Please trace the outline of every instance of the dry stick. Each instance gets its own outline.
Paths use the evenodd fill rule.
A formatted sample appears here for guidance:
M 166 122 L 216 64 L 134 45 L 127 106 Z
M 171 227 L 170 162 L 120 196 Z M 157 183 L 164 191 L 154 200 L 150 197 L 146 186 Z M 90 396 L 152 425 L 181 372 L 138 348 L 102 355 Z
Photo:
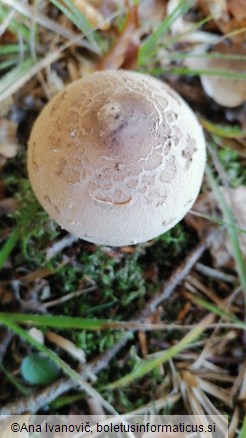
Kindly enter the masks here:
M 133 321 L 140 322 L 146 319 L 153 312 L 154 312 L 161 302 L 169 298 L 177 286 L 182 282 L 210 244 L 211 240 L 215 238 L 219 230 L 212 229 L 207 235 L 185 259 L 165 283 L 163 289 L 148 302 L 142 312 L 134 317 L 133 316 Z M 0 410 L 0 415 L 22 414 L 26 412 L 33 413 L 37 412 L 42 406 L 51 402 L 62 394 L 76 388 L 76 383 L 72 380 L 68 378 L 63 378 L 48 387 L 30 396 L 8 404 Z M 94 361 L 83 369 L 81 373 L 82 378 L 88 379 L 88 370 L 95 375 L 107 368 L 109 363 L 128 342 L 132 337 L 133 333 L 137 331 L 137 329 L 132 329 L 119 341 L 111 348 L 101 355 Z
M 62 378 L 53 384 L 34 394 L 28 397 L 20 399 L 16 402 L 9 403 L 4 407 L 0 409 L 0 415 L 16 415 L 26 413 L 33 413 L 37 412 L 40 408 L 56 399 L 56 398 L 72 389 L 76 389 L 76 383 L 72 380 L 68 378 Z M 88 370 L 90 370 L 89 374 L 93 373 L 94 375 L 105 369 L 108 365 L 108 364 L 115 356 L 126 344 L 130 337 L 129 335 L 125 337 L 111 348 L 106 353 L 99 357 L 94 366 L 88 366 L 84 368 L 80 374 L 82 378 L 88 379 Z
M 164 284 L 162 291 L 155 295 L 147 304 L 143 310 L 140 314 L 139 319 L 141 321 L 154 312 L 162 301 L 169 299 L 171 295 L 180 282 L 184 280 L 191 270 L 195 263 L 199 260 L 203 253 L 207 248 L 218 232 L 218 230 L 212 229 L 207 235 L 197 246 L 186 258 L 182 264 L 177 268 L 168 280 Z
M 46 260 L 48 261 L 50 260 L 60 252 L 64 249 L 71 246 L 76 242 L 80 239 L 79 238 L 71 234 L 69 234 L 60 240 L 54 243 L 54 245 L 47 250 L 46 255 Z
M 214 278 L 216 280 L 222 281 L 230 283 L 235 283 L 237 279 L 236 276 L 224 273 L 224 272 L 218 270 L 202 264 L 201 263 L 197 263 L 196 266 L 196 270 L 204 275 L 205 275 L 208 277 Z
M 66 302 L 74 298 L 76 298 L 80 296 L 81 295 L 86 294 L 90 292 L 94 291 L 98 289 L 99 288 L 95 285 L 84 289 L 73 292 L 72 292 L 61 297 L 48 302 L 44 302 L 42 305 L 42 307 L 46 309 L 53 306 L 58 305 L 62 303 Z

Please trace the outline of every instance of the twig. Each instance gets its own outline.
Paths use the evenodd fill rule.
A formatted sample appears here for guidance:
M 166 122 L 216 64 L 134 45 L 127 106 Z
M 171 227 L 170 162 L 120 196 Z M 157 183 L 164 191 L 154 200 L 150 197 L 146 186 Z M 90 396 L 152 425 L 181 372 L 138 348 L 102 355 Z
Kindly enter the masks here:
M 46 302 L 42 304 L 42 307 L 46 308 L 46 309 L 56 305 L 58 305 L 65 302 L 78 297 L 89 292 L 91 292 L 97 290 L 98 287 L 96 285 L 78 291 L 72 292 L 61 297 L 57 299 L 51 300 L 53 301 Z
M 72 380 L 68 378 L 63 378 L 58 380 L 58 381 L 47 387 L 26 398 L 22 398 L 16 402 L 12 402 L 8 404 L 4 407 L 0 409 L 0 415 L 15 415 L 25 413 L 34 413 L 38 411 L 41 407 L 51 402 L 58 397 L 68 391 L 77 387 L 76 383 Z M 98 358 L 94 365 L 85 367 L 81 373 L 81 377 L 88 380 L 88 371 L 90 370 L 89 374 L 93 374 L 96 375 L 107 367 L 109 363 L 115 356 L 126 344 L 128 340 L 133 336 L 129 332 L 125 337 L 105 353 Z
M 72 244 L 79 240 L 77 236 L 76 238 L 74 235 L 69 234 L 57 242 L 55 242 L 53 246 L 48 249 L 46 253 L 46 259 L 47 261 L 51 259 L 60 252 L 67 247 L 74 245 Z
M 231 283 L 235 283 L 237 279 L 235 276 L 228 274 L 218 270 L 202 264 L 201 263 L 197 263 L 196 266 L 196 270 L 201 273 L 212 278 L 222 281 Z
M 28 412 L 29 413 L 34 413 L 43 406 L 47 404 L 64 393 L 74 388 L 74 383 L 69 379 L 64 378 L 57 381 L 57 382 L 26 398 L 19 399 L 17 402 L 10 403 L 0 410 L 0 415 L 15 415 L 24 413 Z
M 212 229 L 206 236 L 196 247 L 185 259 L 178 268 L 164 284 L 162 291 L 157 294 L 148 302 L 146 306 L 143 310 L 140 315 L 140 321 L 141 321 L 155 311 L 162 301 L 169 299 L 171 295 L 174 291 L 177 286 L 182 282 L 189 273 L 193 267 L 200 258 L 209 245 L 211 241 L 215 238 L 215 236 L 219 231 L 216 229 Z
M 152 299 L 148 302 L 142 312 L 134 317 L 132 321 L 141 322 L 153 312 L 154 312 L 161 302 L 170 298 L 175 289 L 185 278 L 207 248 L 210 242 L 219 231 L 217 230 L 211 230 L 208 234 L 185 259 L 180 266 L 165 283 L 163 289 Z M 41 407 L 48 403 L 49 403 L 62 394 L 76 387 L 76 383 L 70 379 L 66 378 L 63 378 L 46 388 L 41 390 L 30 396 L 8 404 L 4 408 L 0 409 L 0 415 L 22 414 L 26 412 L 33 413 L 37 412 Z M 89 370 L 96 375 L 103 370 L 107 368 L 111 360 L 125 347 L 129 340 L 133 338 L 133 333 L 137 331 L 137 329 L 133 329 L 124 335 L 124 337 L 89 365 L 82 370 L 81 374 L 82 378 L 87 379 Z

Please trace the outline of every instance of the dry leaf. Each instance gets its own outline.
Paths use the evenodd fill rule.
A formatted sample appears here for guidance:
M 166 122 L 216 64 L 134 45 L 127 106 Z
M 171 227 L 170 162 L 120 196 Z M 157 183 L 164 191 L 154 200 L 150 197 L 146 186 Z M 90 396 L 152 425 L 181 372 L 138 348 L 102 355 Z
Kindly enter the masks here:
M 148 345 L 146 332 L 139 331 L 138 333 L 138 337 L 139 343 L 141 354 L 144 357 L 146 357 L 148 353 Z
M 4 33 L 2 33 L 2 28 L 1 30 L 0 37 L 0 41 L 2 44 L 6 44 L 17 43 L 18 40 L 17 37 L 16 33 L 8 29 L 4 30 Z
M 191 309 L 191 305 L 190 301 L 187 301 L 185 304 L 180 310 L 177 315 L 176 320 L 176 321 L 181 322 L 183 322 L 184 321 L 186 316 L 190 314 Z
M 229 0 L 198 0 L 198 4 L 199 8 L 205 17 L 207 16 L 211 16 L 215 22 L 220 19 L 227 21 L 229 20 L 229 13 L 227 1 Z
M 17 200 L 14 198 L 7 198 L 0 200 L 0 217 L 4 215 L 7 215 L 14 212 L 16 210 L 17 206 Z
M 79 73 L 80 77 L 84 76 L 85 74 L 89 74 L 95 71 L 96 69 L 97 63 L 96 58 L 89 58 L 88 56 L 76 53 L 76 58 L 78 59 L 78 63 Z
M 210 1 L 205 0 L 208 10 L 210 14 L 213 18 L 215 20 L 221 19 L 228 20 L 229 18 L 228 14 L 227 1 L 225 0 L 208 0 Z
M 224 187 L 220 188 L 226 201 L 228 206 L 232 210 L 237 226 L 242 229 L 246 230 L 246 187 L 241 186 L 234 189 L 225 189 Z M 232 245 L 227 232 L 223 236 L 222 232 L 216 239 L 210 243 L 210 251 L 213 257 L 215 266 L 218 267 L 226 267 L 231 265 L 234 258 Z M 199 197 L 192 210 L 209 216 L 218 217 L 218 202 L 213 192 L 209 192 Z M 188 214 L 186 217 L 186 221 L 188 225 L 195 229 L 200 237 L 204 235 L 213 224 L 213 223 L 206 219 Z M 239 244 L 244 257 L 246 258 L 246 234 L 242 233 L 239 233 Z
M 213 19 L 212 25 L 217 26 L 214 30 L 218 29 L 225 34 L 227 34 L 234 31 L 238 31 L 242 30 L 242 32 L 237 33 L 231 37 L 234 42 L 239 42 L 243 43 L 245 37 L 245 33 L 243 30 L 246 26 L 246 0 L 198 0 L 199 7 L 204 16 L 212 15 Z
M 53 272 L 50 268 L 46 267 L 44 267 L 26 274 L 25 275 L 18 278 L 19 281 L 27 283 L 34 282 L 34 281 L 42 279 L 49 275 L 53 273 Z
M 78 62 L 73 59 L 69 58 L 67 62 L 67 69 L 68 67 L 69 74 L 71 81 L 73 81 L 77 80 L 81 77 L 80 72 L 79 66 Z
M 82 363 L 86 362 L 85 354 L 83 350 L 82 349 L 77 347 L 74 343 L 67 339 L 51 331 L 47 331 L 44 335 L 48 338 L 47 339 L 61 348 L 69 354 L 74 358 Z
M 135 42 L 131 41 L 125 53 L 125 58 L 123 63 L 121 67 L 124 69 L 129 70 L 134 70 L 136 67 L 137 63 L 137 59 L 139 47 L 139 44 Z
M 63 89 L 65 85 L 62 79 L 57 73 L 54 69 L 47 68 L 46 70 L 47 72 L 47 83 L 49 95 L 50 97 L 53 96 Z
M 16 136 L 16 133 L 17 127 L 16 123 L 6 119 L 1 119 L 0 122 L 0 154 L 4 159 L 11 158 L 15 157 L 16 153 L 17 153 L 18 147 Z
M 233 42 L 243 45 L 245 37 L 246 19 L 246 18 L 239 20 L 233 18 L 228 21 L 222 21 L 222 20 L 217 22 L 220 30 L 222 32 L 226 35 L 235 32 L 235 35 L 231 35 L 230 38 Z
M 0 118 L 8 117 L 7 116 L 8 114 L 12 108 L 14 103 L 13 96 L 9 96 L 9 97 L 5 99 L 5 100 L 1 102 L 0 111 Z
M 228 9 L 231 14 L 238 20 L 246 19 L 246 0 L 227 0 L 228 5 Z
M 125 62 L 128 68 L 133 68 L 134 64 L 136 64 L 137 58 L 137 53 L 139 45 L 139 37 L 137 31 L 139 26 L 138 21 L 138 9 L 137 5 L 132 7 L 129 11 L 124 29 L 116 40 L 115 44 L 113 46 L 107 55 L 102 59 L 97 68 L 99 70 L 117 69 L 123 66 L 126 68 Z
M 92 26 L 93 28 L 102 30 L 106 30 L 110 28 L 110 23 L 107 22 L 104 17 L 98 9 L 97 9 L 87 1 L 85 0 L 74 0 L 74 4 L 78 9 L 85 17 Z
M 90 0 L 90 4 L 99 11 L 105 19 L 106 19 L 110 18 L 113 14 L 118 13 L 119 15 L 123 15 L 125 11 L 125 5 L 123 1 L 119 0 Z
M 160 0 L 141 0 L 139 3 L 139 19 L 145 27 L 153 28 L 157 23 L 157 26 L 160 22 L 160 21 L 164 19 L 166 11 L 166 1 Z
M 220 2 L 215 0 L 211 1 L 215 4 L 215 10 L 216 8 L 216 3 L 221 3 L 222 1 L 220 14 L 217 16 L 212 13 L 213 8 L 209 8 L 209 12 L 213 15 L 213 17 L 217 24 L 219 29 L 225 34 L 232 32 L 235 30 L 238 31 L 245 28 L 246 24 L 246 4 L 245 0 L 220 0 Z M 233 40 L 236 42 L 244 42 L 244 31 L 243 33 L 233 36 Z M 211 0 L 209 0 L 208 7 L 210 4 Z
M 195 43 L 214 44 L 218 41 L 219 37 L 214 33 L 196 30 L 190 30 L 194 27 L 194 23 L 186 20 L 185 17 L 181 16 L 176 19 L 172 24 L 170 28 L 173 35 L 180 35 L 180 41 Z M 167 5 L 167 15 L 172 14 L 179 5 L 179 0 L 170 0 Z

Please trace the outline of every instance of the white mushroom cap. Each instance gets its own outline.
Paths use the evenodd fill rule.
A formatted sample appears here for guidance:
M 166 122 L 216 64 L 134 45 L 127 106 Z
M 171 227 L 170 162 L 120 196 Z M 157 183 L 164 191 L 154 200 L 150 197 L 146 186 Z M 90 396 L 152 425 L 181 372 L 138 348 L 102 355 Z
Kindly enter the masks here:
M 52 99 L 39 116 L 34 126 L 29 143 L 28 168 L 30 179 L 37 198 L 50 215 L 64 228 L 82 239 L 96 243 L 115 246 L 130 245 L 149 240 L 165 232 L 179 222 L 194 203 L 200 189 L 205 165 L 205 143 L 202 130 L 194 114 L 181 97 L 167 85 L 158 80 L 146 75 L 124 71 L 107 71 L 94 73 L 74 82 Z
M 221 75 L 216 76 L 203 74 L 201 78 L 202 85 L 207 95 L 219 104 L 228 107 L 233 108 L 244 103 L 246 99 L 246 91 L 245 80 Z M 246 54 L 246 49 L 240 44 L 229 45 L 224 42 L 221 42 L 213 47 L 210 53 L 218 53 L 222 55 L 234 55 L 242 56 L 242 59 L 229 59 L 203 58 L 199 59 L 199 67 L 209 70 L 222 70 L 228 72 L 246 74 L 246 63 L 243 58 Z

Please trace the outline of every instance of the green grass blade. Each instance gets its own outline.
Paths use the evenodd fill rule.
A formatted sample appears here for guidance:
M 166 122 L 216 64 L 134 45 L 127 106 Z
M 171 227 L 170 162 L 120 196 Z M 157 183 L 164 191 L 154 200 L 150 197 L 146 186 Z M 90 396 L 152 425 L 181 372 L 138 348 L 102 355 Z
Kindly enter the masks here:
M 202 298 L 194 295 L 192 295 L 192 300 L 199 305 L 211 312 L 225 319 L 226 320 L 234 323 L 241 328 L 241 329 L 246 330 L 246 323 L 245 323 L 235 316 L 221 309 L 213 304 Z
M 18 36 L 21 34 L 26 41 L 29 41 L 30 36 L 30 32 L 28 28 L 17 20 L 18 19 L 12 18 L 9 24 L 8 25 L 8 29 L 12 32 Z M 0 22 L 2 22 L 7 18 L 9 17 L 10 10 L 9 10 L 1 5 L 0 6 Z
M 0 70 L 4 70 L 17 64 L 17 60 L 15 59 L 16 60 L 11 60 L 0 62 Z
M 211 323 L 211 315 L 209 315 L 180 341 L 175 345 L 162 353 L 156 357 L 152 359 L 145 360 L 134 370 L 128 374 L 114 382 L 106 386 L 107 389 L 111 389 L 118 388 L 131 384 L 133 381 L 142 377 L 151 371 L 173 358 L 179 353 L 187 348 L 198 339 L 205 329 L 207 325 Z
M 147 54 L 149 55 L 144 58 L 144 60 L 147 66 L 149 64 L 150 58 L 154 60 L 154 59 L 158 58 L 158 53 L 161 48 L 168 49 L 183 40 L 185 36 L 190 34 L 194 32 L 200 28 L 205 24 L 211 20 L 212 18 L 211 16 L 207 16 L 207 17 L 195 23 L 186 31 L 180 34 L 178 34 L 174 36 L 170 35 L 166 36 L 165 41 L 163 38 L 162 43 L 163 44 L 156 44 L 156 46 Z M 182 59 L 188 57 L 186 56 L 193 52 L 191 52 L 187 50 L 186 52 L 178 52 L 177 53 L 176 49 L 173 51 L 167 51 L 166 55 L 170 60 L 174 59 Z M 179 56 L 180 53 L 181 53 L 181 58 Z M 182 58 L 182 54 L 184 55 Z M 206 56 L 206 54 L 203 55 Z
M 58 0 L 51 0 L 52 3 L 65 15 L 66 15 L 69 20 L 85 35 L 93 46 L 97 51 L 101 51 L 96 41 L 95 35 L 95 31 L 90 24 L 77 8 L 70 0 L 66 0 L 62 3 Z
M 149 55 L 153 50 L 157 42 L 167 33 L 174 22 L 180 17 L 184 16 L 187 11 L 194 5 L 195 1 L 193 0 L 181 0 L 177 6 L 171 14 L 166 17 L 158 28 L 153 34 L 148 37 L 146 42 L 142 46 L 139 51 L 138 62 L 139 65 L 144 65 Z
M 93 27 L 91 25 L 88 21 L 74 4 L 71 0 L 63 0 L 66 6 L 67 6 L 67 10 L 70 10 L 73 16 L 75 21 L 77 24 L 74 23 L 78 28 L 81 32 L 85 33 L 86 35 L 94 31 Z
M 47 55 L 37 60 L 33 59 L 30 57 L 25 60 L 22 64 L 15 68 L 5 75 L 0 79 L 0 102 L 7 98 L 11 95 L 18 91 L 19 88 L 21 87 L 44 68 L 51 65 L 55 61 L 60 58 L 62 52 L 65 48 L 64 44 L 59 49 L 48 52 Z
M 243 424 L 238 438 L 245 438 L 246 436 L 246 416 L 244 416 Z
M 163 73 L 171 74 L 186 75 L 197 75 L 199 76 L 204 75 L 224 77 L 241 80 L 246 80 L 246 73 L 237 72 L 228 70 L 218 69 L 194 69 L 186 67 L 172 67 L 164 66 L 161 68 L 145 69 L 144 72 L 147 73 L 155 75 L 163 75 Z
M 114 321 L 104 320 L 91 319 L 85 318 L 87 319 L 77 317 L 61 316 L 46 315 L 26 314 L 4 313 L 0 313 L 0 320 L 2 318 L 7 319 L 16 323 L 33 324 L 40 327 L 46 327 L 60 329 L 72 329 L 95 330 L 100 330 L 105 329 L 114 324 Z M 115 324 L 116 326 L 120 327 L 120 322 Z
M 17 44 L 8 44 L 4 45 L 0 45 L 0 56 L 14 54 L 18 54 L 20 50 L 20 46 Z M 25 44 L 24 43 L 21 47 L 21 51 L 23 51 L 23 52 L 28 50 L 28 46 Z
M 17 228 L 15 228 L 13 232 L 11 234 L 8 239 L 0 250 L 0 268 L 1 270 L 3 266 L 8 257 L 11 253 L 15 247 L 18 241 L 20 236 L 19 229 Z
M 6 378 L 22 395 L 27 396 L 30 392 L 29 390 L 16 379 L 3 365 L 0 361 L 0 369 L 2 372 L 6 377 Z
M 246 294 L 246 267 L 242 253 L 239 243 L 237 230 L 231 227 L 227 227 L 228 234 L 231 241 L 234 257 L 238 273 L 242 287 Z M 207 177 L 213 191 L 218 201 L 224 217 L 227 222 L 231 223 L 236 225 L 232 211 L 228 206 L 222 193 L 219 188 L 216 180 L 209 166 L 207 166 L 206 171 Z
M 219 225 L 225 225 L 228 227 L 232 227 L 240 233 L 246 234 L 246 229 L 241 228 L 234 224 L 227 222 L 226 221 L 215 217 L 207 214 L 205 214 L 195 210 L 191 210 L 190 209 L 189 214 L 203 218 Z
M 65 374 L 76 382 L 78 382 L 85 392 L 90 396 L 94 397 L 99 400 L 102 406 L 111 413 L 117 414 L 113 407 L 93 388 L 74 370 L 65 362 L 54 352 L 46 347 L 45 345 L 40 343 L 26 332 L 26 331 L 17 325 L 7 317 L 1 315 L 0 319 L 0 323 L 1 323 L 23 339 L 32 346 L 50 358 Z
M 85 398 L 84 394 L 78 393 L 76 394 L 72 394 L 61 396 L 58 397 L 58 398 L 51 402 L 49 404 L 50 407 L 55 409 L 59 409 L 65 406 L 70 405 L 75 402 L 83 400 Z
M 221 137 L 227 138 L 238 139 L 245 138 L 246 136 L 246 131 L 241 129 L 239 128 L 241 127 L 221 126 L 213 123 L 199 116 L 199 120 L 203 127 L 209 132 Z
M 203 53 L 197 53 L 191 52 L 187 50 L 188 51 L 177 52 L 173 52 L 167 53 L 168 58 L 171 60 L 181 60 L 189 58 L 215 59 L 228 61 L 239 60 L 246 61 L 246 56 L 242 55 L 232 54 L 223 54 L 218 52 L 214 52 L 210 53 L 209 52 Z
M 6 90 L 24 76 L 31 68 L 34 64 L 34 60 L 33 59 L 29 57 L 22 63 L 3 76 L 0 81 L 0 99 L 2 94 L 6 92 Z

